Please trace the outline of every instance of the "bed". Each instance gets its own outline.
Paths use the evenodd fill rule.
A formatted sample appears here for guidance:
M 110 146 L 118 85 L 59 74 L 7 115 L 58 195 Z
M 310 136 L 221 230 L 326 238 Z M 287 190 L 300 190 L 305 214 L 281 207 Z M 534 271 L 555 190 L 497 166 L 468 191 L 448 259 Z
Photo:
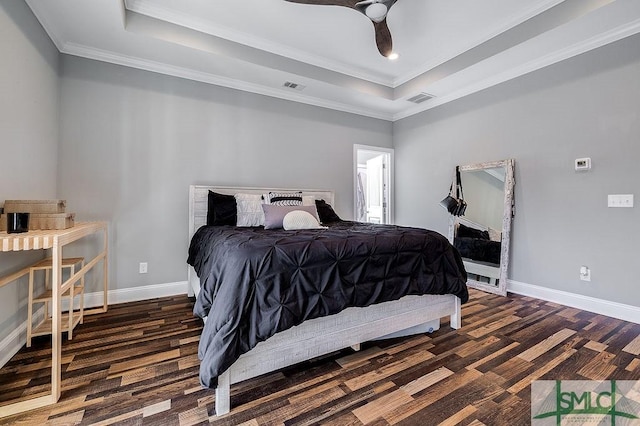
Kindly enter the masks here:
M 391 226 L 374 226 L 342 221 L 333 223 L 322 229 L 278 230 L 251 227 L 219 226 L 204 226 L 207 222 L 209 190 L 219 194 L 262 194 L 292 191 L 280 189 L 190 186 L 189 273 L 190 294 L 196 296 L 195 313 L 206 320 L 201 338 L 199 355 L 201 359 L 200 379 L 203 386 L 216 388 L 216 415 L 230 412 L 230 385 L 300 362 L 348 347 L 358 348 L 360 343 L 384 337 L 421 333 L 439 328 L 440 318 L 450 316 L 450 326 L 457 329 L 461 323 L 460 304 L 467 299 L 466 276 L 461 258 L 444 237 L 430 231 Z M 411 264 L 429 265 L 433 276 L 425 280 L 406 279 L 415 272 L 406 270 L 405 278 L 394 277 L 384 266 L 367 268 L 384 272 L 385 278 L 371 283 L 349 278 L 352 282 L 341 289 L 335 285 L 344 281 L 344 267 L 350 277 L 359 276 L 361 266 L 348 266 L 359 254 L 344 254 L 365 250 L 366 265 L 387 264 L 392 261 L 381 255 L 387 246 L 394 247 L 399 256 L 419 256 L 420 261 Z M 335 195 L 330 191 L 302 191 L 304 195 L 333 205 Z M 410 244 L 427 245 L 434 250 L 414 250 Z M 316 262 L 329 262 L 342 272 L 333 274 L 329 266 Z M 291 305 L 292 293 L 297 293 L 299 304 Z M 414 243 L 416 233 L 429 240 Z M 373 239 L 380 256 L 371 254 Z M 420 294 L 428 287 L 439 294 Z M 407 295 L 400 294 L 395 288 L 405 288 Z

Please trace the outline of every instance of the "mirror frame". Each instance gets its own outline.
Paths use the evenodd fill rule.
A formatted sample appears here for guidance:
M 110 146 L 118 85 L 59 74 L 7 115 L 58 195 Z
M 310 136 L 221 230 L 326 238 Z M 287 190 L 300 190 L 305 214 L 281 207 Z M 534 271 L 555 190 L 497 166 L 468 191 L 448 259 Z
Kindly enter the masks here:
M 508 159 L 504 160 L 459 166 L 459 171 L 473 171 L 503 167 L 505 168 L 504 196 L 504 204 L 502 226 L 502 232 L 500 266 L 499 281 L 497 286 L 471 279 L 466 280 L 469 287 L 496 294 L 506 296 L 507 292 L 507 287 L 510 247 L 510 238 L 512 218 L 515 214 L 515 200 L 514 196 L 515 178 L 515 159 Z M 454 239 L 455 226 L 458 218 L 450 214 L 448 239 L 453 245 Z

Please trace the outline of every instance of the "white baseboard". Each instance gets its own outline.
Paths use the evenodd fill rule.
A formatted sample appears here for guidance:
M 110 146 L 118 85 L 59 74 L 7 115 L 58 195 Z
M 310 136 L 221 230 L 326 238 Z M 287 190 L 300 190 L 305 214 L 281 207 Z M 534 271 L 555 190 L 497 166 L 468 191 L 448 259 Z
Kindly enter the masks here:
M 131 288 L 108 290 L 108 297 L 109 304 L 113 304 L 131 302 L 178 295 L 187 294 L 188 288 L 188 284 L 186 280 L 180 282 L 151 285 Z M 0 343 L 0 369 L 26 344 L 26 338 L 27 322 L 25 321 L 4 339 Z M 85 308 L 89 308 L 102 306 L 103 302 L 103 292 L 85 293 Z M 35 312 L 35 323 L 39 323 L 44 315 L 44 308 L 41 308 Z M 62 309 L 64 311 L 68 310 L 68 302 L 63 298 Z
M 21 326 L 17 328 L 4 339 L 0 343 L 0 368 L 6 364 L 24 345 L 26 341 L 27 331 L 27 325 L 25 321 Z
M 188 285 L 187 281 L 171 283 L 159 284 L 121 289 L 108 290 L 108 304 L 114 304 L 125 303 L 164 297 L 174 296 L 188 293 Z M 103 292 L 95 292 L 93 293 L 86 293 L 84 301 L 86 308 L 102 306 L 103 302 Z M 66 308 L 63 303 L 63 310 Z
M 640 325 L 640 307 L 605 300 L 558 290 L 520 282 L 512 280 L 507 280 L 507 291 L 518 294 L 532 297 L 603 315 L 635 323 Z
M 0 368 L 10 361 L 13 356 L 26 344 L 27 336 L 27 322 L 25 321 L 0 342 Z M 37 324 L 41 322 L 44 316 L 44 306 L 34 312 L 34 323 Z

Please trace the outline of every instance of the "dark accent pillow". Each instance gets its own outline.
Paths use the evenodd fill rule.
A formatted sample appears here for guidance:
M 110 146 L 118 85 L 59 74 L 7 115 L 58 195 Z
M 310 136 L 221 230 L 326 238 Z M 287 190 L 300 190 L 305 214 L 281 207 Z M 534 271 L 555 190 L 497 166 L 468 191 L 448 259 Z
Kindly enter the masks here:
M 332 206 L 322 199 L 318 200 L 315 200 L 316 207 L 320 221 L 323 224 L 341 221 L 342 220 L 336 213 L 333 209 Z
M 490 237 L 488 231 L 483 231 L 473 228 L 464 225 L 460 223 L 458 229 L 456 236 L 460 238 L 473 238 L 486 240 L 490 240 Z
M 237 206 L 235 197 L 231 195 L 220 194 L 209 190 L 208 200 L 207 225 L 219 226 L 222 225 L 228 225 L 235 226 L 237 221 Z

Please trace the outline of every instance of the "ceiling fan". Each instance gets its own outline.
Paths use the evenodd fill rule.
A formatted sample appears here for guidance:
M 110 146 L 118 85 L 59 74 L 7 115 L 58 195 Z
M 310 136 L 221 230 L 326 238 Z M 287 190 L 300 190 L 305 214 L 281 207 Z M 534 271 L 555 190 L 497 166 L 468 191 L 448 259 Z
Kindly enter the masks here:
M 388 58 L 393 54 L 392 45 L 392 37 L 386 21 L 387 14 L 391 7 L 395 4 L 397 0 L 366 0 L 362 1 L 354 0 L 285 0 L 291 2 L 296 3 L 318 5 L 329 5 L 342 6 L 357 10 L 369 18 L 374 24 L 376 44 L 381 55 Z

